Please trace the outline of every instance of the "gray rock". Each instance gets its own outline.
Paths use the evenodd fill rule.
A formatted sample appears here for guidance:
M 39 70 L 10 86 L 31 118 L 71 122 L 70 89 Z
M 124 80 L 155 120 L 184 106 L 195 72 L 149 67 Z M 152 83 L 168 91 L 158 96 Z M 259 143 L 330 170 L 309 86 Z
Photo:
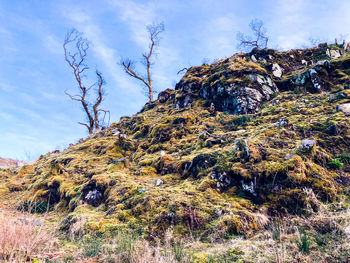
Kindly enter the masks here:
M 112 130 L 113 137 L 114 136 L 118 136 L 120 133 L 119 129 L 116 128 Z
M 333 58 L 337 58 L 341 56 L 341 54 L 339 50 L 331 50 L 327 49 L 326 54 L 332 58 L 335 59 Z
M 257 62 L 257 60 L 255 56 L 253 55 L 252 54 L 251 59 L 253 62 Z
M 102 202 L 103 195 L 102 194 L 98 189 L 95 189 L 88 192 L 84 199 L 85 199 L 86 203 L 95 207 L 99 206 Z
M 138 190 L 139 193 L 143 193 L 147 191 L 147 189 L 146 188 L 142 188 Z
M 278 88 L 268 75 L 254 74 L 247 75 L 247 81 L 250 83 L 219 81 L 212 85 L 208 85 L 199 81 L 200 77 L 189 79 L 183 78 L 176 86 L 176 93 L 174 105 L 176 109 L 187 107 L 196 99 L 201 98 L 210 101 L 214 104 L 215 110 L 220 111 L 226 111 L 235 114 L 244 114 L 255 113 L 259 110 L 262 103 L 270 99 L 274 93 L 278 92 Z
M 255 196 L 257 196 L 256 189 L 255 191 L 255 186 L 252 180 L 250 183 L 247 184 L 243 182 L 245 181 L 241 181 L 242 190 L 251 194 Z
M 292 159 L 294 155 L 295 157 L 295 154 L 293 153 L 287 153 L 284 158 L 284 160 L 287 160 L 285 161 Z
M 165 157 L 165 151 L 162 150 L 160 153 L 160 157 L 161 159 L 164 155 Z
M 344 46 L 343 48 L 345 52 L 349 52 L 350 50 L 350 45 L 347 41 L 346 43 L 345 41 Z
M 212 169 L 210 176 L 211 179 L 216 180 L 217 180 L 217 185 L 216 185 L 218 189 L 219 190 L 221 191 L 230 188 L 232 185 L 233 187 L 234 182 L 233 178 L 226 172 L 225 171 L 221 172 L 219 172 L 214 169 Z
M 346 115 L 350 115 L 350 103 L 343 103 L 345 104 L 341 104 L 336 107 L 336 110 L 339 112 L 340 111 L 344 113 Z
M 300 152 L 304 153 L 308 153 L 311 152 L 316 143 L 314 140 L 306 139 L 302 141 L 299 147 Z
M 276 63 L 275 62 L 272 66 L 273 75 L 276 77 L 280 78 L 281 77 L 283 73 L 283 69 Z
M 111 163 L 116 164 L 120 162 L 126 162 L 127 159 L 125 158 L 121 158 L 119 159 L 115 159 L 111 161 Z
M 159 179 L 156 179 L 155 184 L 157 186 L 161 186 L 159 185 L 163 184 L 163 180 Z
M 320 90 L 321 88 L 321 84 L 320 86 L 318 75 L 316 70 L 312 68 L 311 68 L 307 71 L 309 72 L 311 81 L 313 85 L 316 90 Z
M 285 118 L 283 118 L 279 120 L 278 124 L 279 128 L 288 126 L 288 120 Z
M 317 62 L 316 65 L 317 66 L 323 66 L 327 68 L 330 68 L 330 64 L 329 60 L 321 60 Z M 317 67 L 316 68 L 317 70 Z

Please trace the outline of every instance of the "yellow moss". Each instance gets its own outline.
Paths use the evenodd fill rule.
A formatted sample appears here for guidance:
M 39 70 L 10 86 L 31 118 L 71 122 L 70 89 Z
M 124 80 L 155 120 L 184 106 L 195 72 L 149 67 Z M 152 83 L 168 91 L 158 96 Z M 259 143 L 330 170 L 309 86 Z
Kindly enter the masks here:
M 140 175 L 145 176 L 156 176 L 157 174 L 157 172 L 155 168 L 151 166 L 145 166 L 147 167 L 142 167 L 140 170 Z
M 295 183 L 299 184 L 305 180 L 306 178 L 306 173 L 305 175 L 306 168 L 305 164 L 301 157 L 299 155 L 295 155 L 288 161 L 287 162 L 287 171 L 289 178 L 291 178 Z
M 256 63 L 251 61 L 247 61 L 243 59 L 239 59 L 229 66 L 230 69 L 236 71 L 251 71 L 252 69 L 258 71 L 258 72 L 267 73 L 267 71 L 262 67 L 261 67 L 259 63 Z

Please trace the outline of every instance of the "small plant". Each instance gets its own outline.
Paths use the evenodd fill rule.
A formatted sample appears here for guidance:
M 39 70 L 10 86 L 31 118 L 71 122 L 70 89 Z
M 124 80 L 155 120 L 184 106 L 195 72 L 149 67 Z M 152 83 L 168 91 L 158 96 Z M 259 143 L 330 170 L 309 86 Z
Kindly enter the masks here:
M 178 262 L 182 262 L 182 261 L 186 256 L 186 254 L 184 248 L 184 244 L 181 242 L 177 242 L 179 241 L 175 242 L 172 245 L 174 257 Z
M 93 238 L 89 238 L 84 244 L 83 249 L 83 254 L 85 258 L 89 258 L 97 256 L 99 254 L 101 247 L 101 243 L 100 239 Z
M 335 158 L 328 162 L 328 165 L 331 169 L 340 170 L 343 168 L 344 164 L 344 163 L 341 162 L 340 158 Z
M 308 254 L 310 250 L 310 242 L 305 232 L 301 234 L 300 242 L 298 244 L 299 251 L 304 254 Z
M 343 163 L 350 164 L 350 154 L 349 154 L 345 152 L 344 152 L 336 157 Z

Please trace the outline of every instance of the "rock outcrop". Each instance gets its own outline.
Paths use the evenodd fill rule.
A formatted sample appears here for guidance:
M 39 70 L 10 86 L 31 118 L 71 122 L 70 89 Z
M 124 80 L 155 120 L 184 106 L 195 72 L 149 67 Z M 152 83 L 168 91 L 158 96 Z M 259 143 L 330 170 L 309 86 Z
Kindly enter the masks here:
M 226 111 L 235 114 L 239 114 L 256 113 L 259 109 L 262 103 L 270 99 L 279 90 L 266 70 L 257 63 L 251 61 L 247 61 L 244 57 L 236 56 L 231 57 L 231 58 L 219 61 L 209 66 L 195 67 L 190 68 L 181 81 L 176 85 L 175 108 L 181 108 L 190 106 L 193 101 L 199 98 L 204 99 L 214 104 L 215 109 L 221 111 Z

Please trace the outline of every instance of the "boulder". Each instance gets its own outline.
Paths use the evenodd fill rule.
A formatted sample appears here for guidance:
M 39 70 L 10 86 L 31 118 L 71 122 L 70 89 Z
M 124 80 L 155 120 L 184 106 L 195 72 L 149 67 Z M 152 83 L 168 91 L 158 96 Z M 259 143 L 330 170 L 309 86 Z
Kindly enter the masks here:
M 299 147 L 299 152 L 303 154 L 305 154 L 312 153 L 314 150 L 316 146 L 316 144 L 315 140 L 307 139 L 306 139 L 302 141 Z
M 331 50 L 327 49 L 326 53 L 329 57 L 333 58 L 337 58 L 341 56 L 341 54 L 339 50 Z
M 159 185 L 163 184 L 163 180 L 162 180 L 158 178 L 157 180 L 156 178 L 155 185 L 157 186 L 161 186 Z
M 343 103 L 345 104 L 341 104 L 336 107 L 336 110 L 339 112 L 340 111 L 344 113 L 346 115 L 350 115 L 350 103 Z
M 279 78 L 281 77 L 283 73 L 283 69 L 276 63 L 275 62 L 272 66 L 272 72 L 275 77 Z
M 96 189 L 89 191 L 86 195 L 84 199 L 85 199 L 85 202 L 92 206 L 97 207 L 102 203 L 103 195 L 98 189 Z

